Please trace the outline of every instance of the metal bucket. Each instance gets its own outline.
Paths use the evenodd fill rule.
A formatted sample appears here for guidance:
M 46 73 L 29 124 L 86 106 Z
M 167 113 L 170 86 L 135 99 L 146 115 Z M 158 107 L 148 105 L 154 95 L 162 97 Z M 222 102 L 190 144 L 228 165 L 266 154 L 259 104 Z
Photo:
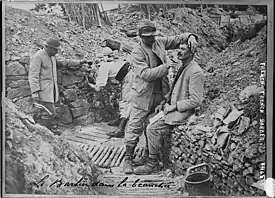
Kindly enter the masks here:
M 208 164 L 204 163 L 197 165 L 188 168 L 186 174 L 185 180 L 184 181 L 185 185 L 185 189 L 187 192 L 189 196 L 211 196 L 214 194 L 213 190 L 213 186 L 211 182 L 211 178 L 212 179 L 209 173 L 209 168 Z M 194 170 L 194 169 L 205 166 L 206 166 L 207 170 L 207 174 L 206 172 L 197 172 L 191 173 L 191 171 Z

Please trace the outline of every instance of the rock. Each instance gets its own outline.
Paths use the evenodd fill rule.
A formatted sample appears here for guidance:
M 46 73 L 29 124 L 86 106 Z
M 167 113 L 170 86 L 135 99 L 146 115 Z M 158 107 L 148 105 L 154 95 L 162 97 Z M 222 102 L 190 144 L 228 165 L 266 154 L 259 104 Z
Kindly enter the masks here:
M 98 60 L 100 58 L 102 58 L 104 57 L 103 53 L 97 53 L 96 56 L 96 58 L 98 58 L 97 61 L 95 61 L 96 63 L 101 61 Z
M 28 56 L 24 56 L 20 58 L 19 63 L 24 64 L 25 64 L 29 65 L 30 63 L 30 57 Z
M 102 51 L 102 53 L 104 56 L 108 56 L 112 54 L 112 49 L 108 47 L 104 47 Z
M 91 124 L 95 122 L 95 116 L 93 112 L 90 112 L 86 115 L 80 116 L 73 119 L 73 123 L 77 125 L 86 125 Z
M 12 61 L 16 61 L 20 60 L 20 57 L 15 55 L 12 55 L 11 58 Z
M 226 146 L 224 145 L 227 145 L 229 134 L 228 132 L 222 132 L 218 134 L 217 137 L 217 141 L 216 148 L 222 148 Z
M 15 103 L 21 111 L 22 111 L 27 114 L 31 114 L 35 112 L 36 111 L 32 106 L 32 101 L 31 96 L 27 96 L 27 97 L 22 98 L 16 101 Z
M 232 65 L 235 66 L 242 64 L 239 62 L 236 62 Z
M 198 130 L 205 132 L 207 132 L 211 131 L 212 127 L 198 126 L 197 125 L 195 129 Z
M 18 62 L 17 61 L 15 62 L 10 62 L 6 67 L 6 71 L 5 75 L 7 76 L 11 75 L 9 76 L 16 76 L 27 75 L 27 71 L 26 71 L 25 67 Z
M 80 107 L 76 108 L 71 108 L 72 115 L 74 118 L 77 117 L 84 115 L 87 115 L 89 110 L 89 108 L 85 107 Z
M 251 167 L 248 168 L 243 171 L 243 176 L 245 176 L 249 174 L 253 174 L 253 168 Z
M 198 119 L 199 118 L 195 115 L 193 115 L 189 117 L 187 124 L 189 126 L 190 125 L 194 125 Z
M 236 148 L 236 144 L 234 143 L 233 142 L 230 146 L 230 149 L 233 150 Z
M 10 88 L 7 89 L 7 98 L 11 99 L 15 98 L 28 96 L 31 95 L 31 90 L 29 85 L 24 85 L 26 86 L 22 86 L 17 88 L 12 89 Z
M 241 134 L 245 131 L 246 131 L 250 124 L 250 118 L 242 116 L 241 115 L 241 119 L 239 125 L 238 133 Z
M 66 90 L 65 90 L 61 93 L 63 94 L 66 101 L 68 102 L 72 102 L 76 100 L 77 98 L 77 90 L 73 89 L 68 89 Z
M 26 189 L 26 187 L 25 172 L 24 165 L 19 160 L 16 162 L 9 157 L 11 156 L 6 156 L 5 159 L 5 176 L 6 174 L 5 181 L 5 193 L 18 194 L 24 194 Z
M 243 111 L 239 111 L 235 109 L 233 109 L 230 113 L 223 121 L 224 124 L 228 125 L 232 125 L 232 123 L 236 122 L 239 117 L 243 114 Z
M 13 82 L 13 81 L 22 80 L 28 80 L 28 76 L 6 76 L 6 83 L 9 84 Z
M 68 105 L 64 105 L 59 108 L 61 108 L 60 113 L 60 121 L 64 124 L 69 124 L 73 122 L 71 113 L 69 108 Z
M 239 98 L 242 103 L 246 101 L 250 96 L 258 94 L 260 94 L 263 90 L 264 92 L 264 88 L 260 87 L 258 87 L 255 85 L 250 85 L 252 86 L 247 86 L 245 89 L 240 92 L 239 97 Z
M 224 116 L 226 112 L 226 108 L 225 110 L 222 106 L 221 109 L 220 107 L 215 115 L 215 118 L 220 120 L 221 122 L 223 120 L 223 116 Z
M 86 72 L 82 71 L 75 71 L 74 74 L 75 72 L 75 76 L 84 77 L 86 76 Z
M 29 85 L 29 81 L 27 80 L 17 80 L 19 81 L 14 81 L 9 84 L 9 87 L 13 88 L 17 88 L 17 87 Z
M 79 99 L 75 101 L 70 103 L 70 106 L 73 108 L 81 107 L 85 107 L 89 108 L 90 105 L 86 99 Z
M 83 79 L 83 77 L 81 76 L 77 76 L 73 73 L 71 72 L 69 72 L 65 74 L 63 73 L 62 72 L 61 82 L 62 86 L 66 86 L 74 84 L 82 81 Z

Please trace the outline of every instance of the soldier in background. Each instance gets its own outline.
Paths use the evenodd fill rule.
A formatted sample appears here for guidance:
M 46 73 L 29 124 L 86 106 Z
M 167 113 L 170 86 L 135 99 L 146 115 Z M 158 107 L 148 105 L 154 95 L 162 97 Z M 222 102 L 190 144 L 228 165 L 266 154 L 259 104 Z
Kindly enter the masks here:
M 122 90 L 121 99 L 119 102 L 119 104 L 120 120 L 118 128 L 113 132 L 108 134 L 112 137 L 123 138 L 125 133 L 124 131 L 130 114 L 131 108 L 131 90 L 133 75 L 130 62 L 126 61 L 120 62 L 122 61 L 118 62 L 115 62 L 105 63 L 100 66 L 98 74 L 96 78 L 96 84 L 88 83 L 88 85 L 97 92 L 98 92 L 106 85 L 108 81 L 112 84 L 115 85 L 121 84 Z
M 58 135 L 62 134 L 57 129 L 53 122 L 56 117 L 56 111 L 55 104 L 59 99 L 59 93 L 57 81 L 57 68 L 65 67 L 69 68 L 76 69 L 80 68 L 82 64 L 90 62 L 87 60 L 70 60 L 60 59 L 55 56 L 61 48 L 61 44 L 59 40 L 52 38 L 48 38 L 44 44 L 44 48 L 36 52 L 31 59 L 29 73 L 28 77 L 32 95 L 33 102 L 37 103 L 41 106 L 46 110 L 34 115 L 34 119 L 41 124 L 45 126 L 53 132 L 54 134 Z

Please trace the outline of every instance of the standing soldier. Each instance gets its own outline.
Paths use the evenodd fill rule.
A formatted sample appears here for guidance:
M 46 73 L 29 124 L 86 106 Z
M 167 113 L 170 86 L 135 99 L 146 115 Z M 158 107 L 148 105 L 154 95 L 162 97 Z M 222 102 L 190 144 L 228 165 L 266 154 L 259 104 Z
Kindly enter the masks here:
M 153 113 L 156 106 L 160 104 L 164 97 L 169 92 L 169 84 L 167 76 L 168 70 L 171 66 L 167 61 L 165 50 L 174 49 L 178 48 L 181 42 L 187 42 L 189 47 L 193 50 L 197 47 L 196 35 L 189 33 L 184 33 L 177 36 L 165 37 L 155 37 L 156 33 L 156 27 L 154 23 L 148 20 L 145 20 L 140 23 L 138 27 L 138 34 L 141 38 L 141 42 L 137 47 L 133 49 L 131 56 L 131 61 L 133 65 L 134 77 L 132 88 L 132 108 L 127 129 L 125 135 L 125 141 L 126 151 L 123 170 L 127 175 L 133 172 L 133 166 L 132 166 L 134 151 L 143 130 L 143 124 L 150 113 Z M 148 157 L 148 148 L 146 148 L 145 156 L 142 160 L 144 163 Z
M 51 130 L 54 134 L 58 135 L 62 134 L 55 128 L 57 127 L 53 125 L 53 121 L 56 117 L 56 113 L 55 104 L 59 99 L 59 94 L 57 82 L 57 67 L 68 67 L 72 68 L 77 69 L 83 64 L 89 62 L 86 60 L 73 60 L 57 59 L 55 56 L 61 48 L 60 40 L 56 39 L 50 38 L 44 42 L 44 48 L 36 52 L 32 58 L 30 64 L 29 75 L 28 77 L 30 85 L 32 96 L 33 102 L 37 103 L 46 109 L 48 112 L 42 112 L 34 117 L 38 122 L 46 127 Z

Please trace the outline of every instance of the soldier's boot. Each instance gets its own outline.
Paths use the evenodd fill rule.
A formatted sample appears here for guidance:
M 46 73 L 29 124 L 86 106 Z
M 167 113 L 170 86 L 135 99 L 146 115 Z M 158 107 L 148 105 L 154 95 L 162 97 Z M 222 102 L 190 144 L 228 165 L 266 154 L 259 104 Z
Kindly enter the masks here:
M 153 157 L 153 158 L 150 156 L 146 164 L 145 164 L 141 166 L 139 166 L 134 169 L 134 173 L 138 175 L 150 175 L 150 174 L 158 172 L 160 169 L 159 162 L 157 157 Z
M 59 130 L 58 129 L 56 125 L 53 125 L 53 122 L 54 118 L 43 118 L 42 120 L 41 118 L 42 125 L 48 128 L 53 134 L 57 135 L 61 135 L 61 131 Z
M 128 119 L 126 118 L 121 118 L 120 125 L 119 123 L 118 129 L 117 129 L 111 133 L 109 133 L 109 135 L 110 137 L 123 138 L 125 134 L 125 129 L 127 122 Z
M 123 171 L 125 174 L 129 174 L 133 173 L 132 159 L 134 154 L 135 146 L 127 146 L 126 144 L 126 149 L 124 162 L 123 167 Z
M 143 152 L 143 154 L 141 158 L 135 158 L 133 161 L 133 166 L 139 166 L 143 165 L 148 161 L 149 157 L 149 153 L 148 148 L 145 148 Z
M 117 117 L 119 118 L 112 120 L 106 124 L 109 126 L 119 126 L 119 125 L 121 118 Z

